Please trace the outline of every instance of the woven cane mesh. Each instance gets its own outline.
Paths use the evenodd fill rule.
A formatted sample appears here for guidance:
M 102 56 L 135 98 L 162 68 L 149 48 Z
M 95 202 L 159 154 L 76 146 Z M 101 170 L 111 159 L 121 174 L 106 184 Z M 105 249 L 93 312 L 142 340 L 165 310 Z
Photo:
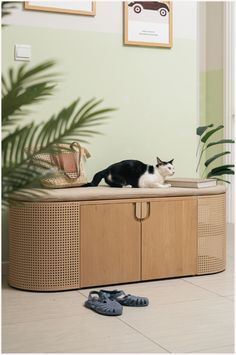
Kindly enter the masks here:
M 225 194 L 220 195 L 211 196 L 203 197 L 198 197 L 198 251 L 197 274 L 202 274 L 213 273 L 225 270 L 226 252 L 225 220 Z
M 23 206 L 10 208 L 9 216 L 10 220 L 9 227 L 9 284 L 15 287 L 28 290 L 51 291 L 80 288 L 80 249 L 79 202 L 71 202 L 61 203 L 27 203 Z

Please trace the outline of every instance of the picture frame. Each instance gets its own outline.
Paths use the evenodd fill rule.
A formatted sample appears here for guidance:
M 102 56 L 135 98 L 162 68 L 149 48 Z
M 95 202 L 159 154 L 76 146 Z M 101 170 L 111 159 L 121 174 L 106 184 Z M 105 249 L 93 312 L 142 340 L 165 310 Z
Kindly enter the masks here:
M 74 14 L 90 16 L 95 16 L 96 14 L 96 2 L 94 1 L 75 1 L 77 2 L 69 1 L 26 1 L 28 2 L 24 2 L 24 9 L 28 10 L 39 11 L 51 12 L 69 14 Z
M 172 1 L 153 2 L 147 1 L 139 2 L 141 1 L 124 1 L 124 44 L 129 45 L 159 47 L 169 48 L 173 47 L 172 20 L 173 15 L 172 10 Z

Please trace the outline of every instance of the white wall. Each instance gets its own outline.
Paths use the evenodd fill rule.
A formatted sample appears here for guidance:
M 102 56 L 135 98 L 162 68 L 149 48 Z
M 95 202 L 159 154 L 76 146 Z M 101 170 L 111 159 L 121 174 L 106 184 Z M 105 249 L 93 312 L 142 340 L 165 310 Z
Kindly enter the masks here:
M 12 10 L 12 14 L 4 19 L 4 23 L 17 26 L 38 27 L 56 29 L 62 29 L 94 32 L 116 33 L 123 34 L 123 2 L 114 0 L 112 1 L 96 1 L 96 17 L 88 16 L 73 15 L 25 10 L 23 5 L 17 5 L 16 9 Z M 197 5 L 195 1 L 177 1 L 173 3 L 173 28 L 174 38 L 191 39 L 196 40 L 196 7 Z

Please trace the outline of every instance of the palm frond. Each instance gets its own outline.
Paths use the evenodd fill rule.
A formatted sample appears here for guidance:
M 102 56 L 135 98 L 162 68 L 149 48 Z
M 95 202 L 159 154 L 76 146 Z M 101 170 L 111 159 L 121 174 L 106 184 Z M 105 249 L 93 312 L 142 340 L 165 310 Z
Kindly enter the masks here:
M 38 169 L 34 167 L 27 164 L 22 164 L 20 167 L 12 169 L 8 168 L 3 168 L 2 171 L 3 178 L 2 179 L 2 199 L 3 201 L 7 201 L 9 197 L 15 193 L 16 192 L 24 188 L 34 184 L 38 182 L 41 175 L 42 175 L 41 168 Z
M 23 115 L 27 113 L 26 107 L 30 105 L 38 102 L 52 95 L 54 89 L 56 85 L 55 79 L 58 75 L 47 72 L 55 65 L 55 61 L 48 61 L 29 69 L 28 68 L 27 64 L 22 64 L 19 68 L 15 69 L 10 68 L 7 76 L 2 76 L 2 119 L 3 129 L 5 129 L 14 123 Z
M 2 12 L 1 14 L 2 18 L 6 16 L 11 14 L 11 10 L 16 8 L 15 4 L 20 4 L 20 2 L 4 1 L 1 4 L 1 8 Z
M 41 130 L 38 135 L 36 142 L 35 141 L 34 151 L 38 151 L 39 146 L 45 151 L 46 148 L 53 148 L 54 144 L 65 143 L 69 143 L 73 140 L 80 140 L 80 131 L 82 136 L 91 136 L 91 132 L 85 132 L 83 128 L 90 126 L 96 120 L 97 123 L 102 123 L 109 118 L 108 114 L 116 109 L 113 108 L 97 109 L 97 106 L 103 101 L 94 99 L 88 101 L 80 108 L 76 112 L 76 108 L 78 104 L 80 99 L 78 99 L 69 106 L 65 108 L 56 116 L 54 116 L 40 128 Z M 93 134 L 97 134 L 100 133 L 96 130 L 93 130 Z
M 21 193 L 22 189 L 27 188 L 33 184 L 38 184 L 41 177 L 49 172 L 52 167 L 51 163 L 44 160 L 44 153 L 53 153 L 58 152 L 58 144 L 65 143 L 70 143 L 74 141 L 86 142 L 88 137 L 95 134 L 100 134 L 98 127 L 108 119 L 110 112 L 115 109 L 109 108 L 99 108 L 102 101 L 94 98 L 79 106 L 80 98 L 79 98 L 63 109 L 57 114 L 49 118 L 46 122 L 38 124 L 33 123 L 25 125 L 21 128 L 18 124 L 20 119 L 26 115 L 29 111 L 30 106 L 52 95 L 56 82 L 57 74 L 50 71 L 55 64 L 55 61 L 47 61 L 31 68 L 25 63 L 16 69 L 10 68 L 6 75 L 2 75 L 2 124 L 5 135 L 2 141 L 2 166 L 3 186 L 2 191 L 3 205 L 6 206 L 16 192 Z M 37 154 L 37 160 L 34 158 Z
M 16 128 L 16 130 L 12 133 L 2 140 L 2 163 L 4 168 L 7 169 L 5 168 L 11 169 L 12 167 L 22 163 L 23 162 L 26 155 L 26 148 L 28 145 L 28 143 L 36 133 L 36 127 L 32 124 L 29 125 L 24 127 L 20 129 L 21 128 Z
M 88 101 L 79 108 L 80 98 L 79 98 L 63 109 L 58 114 L 51 117 L 44 123 L 36 125 L 32 123 L 22 128 L 15 128 L 17 129 L 2 140 L 2 162 L 3 184 L 2 197 L 4 201 L 10 198 L 14 193 L 39 181 L 40 178 L 50 166 L 45 165 L 45 161 L 34 160 L 35 155 L 39 155 L 45 153 L 58 152 L 57 144 L 66 143 L 71 143 L 72 141 L 87 142 L 86 138 L 91 137 L 91 135 L 100 134 L 100 130 L 94 129 L 94 127 L 104 123 L 109 117 L 109 113 L 115 110 L 114 108 L 98 108 L 102 100 L 93 99 Z M 93 125 L 93 129 L 89 128 Z

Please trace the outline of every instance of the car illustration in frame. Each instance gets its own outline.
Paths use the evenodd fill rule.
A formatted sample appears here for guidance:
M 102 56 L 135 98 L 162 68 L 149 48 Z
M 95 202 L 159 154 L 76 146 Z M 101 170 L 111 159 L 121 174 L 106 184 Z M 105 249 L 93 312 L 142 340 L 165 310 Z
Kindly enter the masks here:
M 127 6 L 132 7 L 134 12 L 138 14 L 142 12 L 140 11 L 147 10 L 158 11 L 162 17 L 167 15 L 169 11 L 169 7 L 165 3 L 154 1 L 135 1 L 133 2 L 129 2 Z
M 130 45 L 145 46 L 160 47 L 171 48 L 173 44 L 172 41 L 172 1 L 166 1 L 160 2 L 158 1 L 126 1 L 124 4 L 124 44 Z

